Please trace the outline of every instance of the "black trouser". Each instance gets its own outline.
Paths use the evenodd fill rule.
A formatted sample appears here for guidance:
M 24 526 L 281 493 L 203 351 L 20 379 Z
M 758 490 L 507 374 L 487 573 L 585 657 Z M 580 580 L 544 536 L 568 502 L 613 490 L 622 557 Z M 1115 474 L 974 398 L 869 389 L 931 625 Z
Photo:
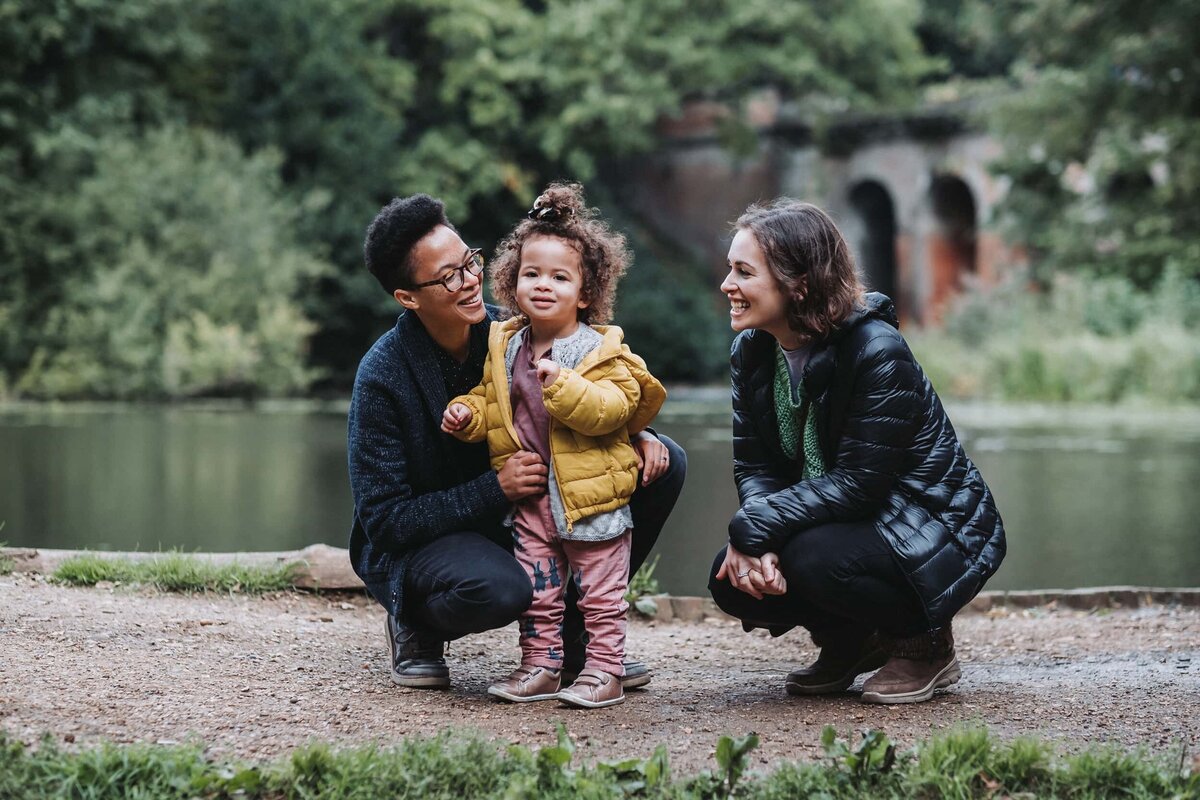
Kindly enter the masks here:
M 927 619 L 914 589 L 895 561 L 891 549 L 869 522 L 821 525 L 794 535 L 778 553 L 780 569 L 787 582 L 787 593 L 757 599 L 737 589 L 725 578 L 717 580 L 715 576 L 725 557 L 724 547 L 717 555 L 710 575 L 709 591 L 719 607 L 748 626 L 768 628 L 776 635 L 799 625 L 818 635 L 854 627 L 884 632 L 897 637 L 911 636 L 928 629 Z
M 408 562 L 404 591 L 405 616 L 409 622 L 447 640 L 507 625 L 524 613 L 533 598 L 530 580 L 511 552 L 478 532 L 464 531 L 448 534 L 416 551 Z M 667 472 L 648 486 L 639 486 L 630 501 L 633 525 L 630 575 L 642 565 L 657 539 L 680 494 L 686 472 L 686 455 L 681 447 L 667 437 L 659 435 L 660 440 L 669 450 L 670 464 Z M 577 591 L 574 581 L 569 581 L 566 597 L 566 617 L 564 621 L 564 649 L 568 659 L 581 653 L 579 638 L 583 630 L 582 616 L 576 607 Z

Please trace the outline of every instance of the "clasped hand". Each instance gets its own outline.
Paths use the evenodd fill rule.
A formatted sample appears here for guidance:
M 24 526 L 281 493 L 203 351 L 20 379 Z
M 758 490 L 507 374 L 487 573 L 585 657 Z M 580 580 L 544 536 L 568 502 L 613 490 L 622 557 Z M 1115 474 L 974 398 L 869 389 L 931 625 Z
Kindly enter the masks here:
M 726 556 L 716 575 L 717 580 L 728 579 L 732 586 L 760 600 L 766 595 L 784 595 L 787 589 L 786 580 L 778 568 L 779 556 L 774 553 L 767 553 L 760 557 L 755 557 L 743 554 L 730 545 L 726 549 Z

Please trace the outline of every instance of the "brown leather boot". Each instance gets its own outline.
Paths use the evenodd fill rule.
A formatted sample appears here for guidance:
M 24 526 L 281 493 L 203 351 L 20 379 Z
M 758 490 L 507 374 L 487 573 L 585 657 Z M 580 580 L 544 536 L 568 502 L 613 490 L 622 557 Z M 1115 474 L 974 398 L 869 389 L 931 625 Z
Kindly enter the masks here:
M 878 669 L 887 661 L 887 655 L 876 633 L 859 629 L 850 629 L 812 633 L 813 640 L 821 649 L 816 661 L 808 667 L 795 670 L 788 674 L 785 683 L 786 693 L 793 695 L 817 695 L 841 692 L 847 689 L 860 674 Z
M 936 689 L 947 687 L 959 681 L 961 670 L 955 654 L 951 626 L 948 624 L 942 628 L 905 639 L 889 639 L 885 645 L 891 657 L 881 670 L 865 682 L 862 697 L 863 702 L 885 704 L 898 704 L 924 702 L 932 697 Z
M 493 684 L 487 689 L 488 694 L 512 702 L 520 703 L 554 699 L 557 698 L 561 683 L 560 671 L 540 666 L 522 664 L 504 680 Z
M 585 668 L 579 674 L 575 682 L 558 694 L 558 700 L 567 704 L 587 708 L 600 708 L 614 705 L 624 702 L 625 698 L 622 685 L 618 677 L 598 669 Z

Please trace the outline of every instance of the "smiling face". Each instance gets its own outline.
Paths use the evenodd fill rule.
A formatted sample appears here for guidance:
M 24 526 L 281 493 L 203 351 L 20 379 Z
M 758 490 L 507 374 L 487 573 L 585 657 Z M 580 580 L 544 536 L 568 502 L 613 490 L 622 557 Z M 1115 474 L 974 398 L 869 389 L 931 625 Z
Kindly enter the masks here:
M 519 309 L 529 320 L 536 336 L 547 338 L 561 338 L 573 333 L 578 323 L 578 311 L 588 306 L 588 301 L 583 298 L 583 268 L 581 254 L 568 241 L 555 237 L 538 235 L 528 238 L 522 247 L 515 290 L 516 301 Z
M 730 317 L 732 330 L 760 329 L 772 334 L 786 348 L 791 349 L 799 345 L 799 338 L 789 326 L 787 317 L 789 297 L 767 264 L 766 257 L 754 236 L 749 230 L 739 229 L 733 239 L 728 254 L 729 272 L 720 288 L 730 301 Z
M 398 289 L 393 293 L 397 301 L 414 312 L 429 331 L 445 333 L 448 337 L 460 329 L 465 330 L 472 324 L 482 321 L 486 315 L 482 294 L 482 275 L 472 275 L 466 271 L 462 287 L 455 292 L 448 291 L 443 285 L 437 284 L 417 289 Z M 412 285 L 439 279 L 461 266 L 469 249 L 456 232 L 440 224 L 414 245 L 411 254 L 412 271 L 411 277 Z

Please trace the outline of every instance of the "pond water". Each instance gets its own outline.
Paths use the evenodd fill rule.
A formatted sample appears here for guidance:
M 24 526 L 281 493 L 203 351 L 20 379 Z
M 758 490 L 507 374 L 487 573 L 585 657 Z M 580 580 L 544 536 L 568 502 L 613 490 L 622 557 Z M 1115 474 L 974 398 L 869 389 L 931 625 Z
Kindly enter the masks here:
M 290 550 L 321 542 L 345 547 L 350 525 L 351 505 L 346 469 L 344 413 L 280 409 L 259 412 L 242 409 L 15 407 L 0 412 L 0 540 L 15 546 L 128 550 Z M 1200 586 L 1200 412 L 1026 412 L 1019 409 L 969 407 L 950 410 L 967 448 L 993 489 L 1008 531 L 1010 554 L 988 588 L 1021 589 L 1109 585 Z M 724 543 L 726 523 L 736 506 L 727 404 L 711 392 L 700 400 L 671 401 L 656 426 L 689 451 L 689 473 L 684 493 L 661 538 L 657 576 L 664 591 L 702 595 L 712 555 Z

